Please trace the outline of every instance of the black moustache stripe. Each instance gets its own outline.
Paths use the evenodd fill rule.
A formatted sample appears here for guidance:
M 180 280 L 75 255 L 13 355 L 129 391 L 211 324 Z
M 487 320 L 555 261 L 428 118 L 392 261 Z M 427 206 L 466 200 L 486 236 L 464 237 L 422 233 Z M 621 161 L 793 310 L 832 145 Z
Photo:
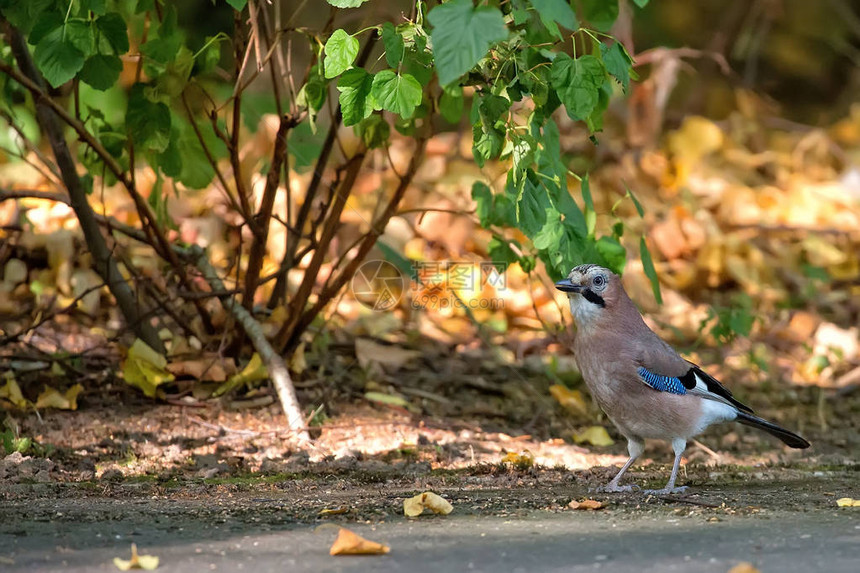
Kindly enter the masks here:
M 605 303 L 604 299 L 589 289 L 582 290 L 583 297 L 590 302 L 597 305 L 601 307 L 605 307 Z

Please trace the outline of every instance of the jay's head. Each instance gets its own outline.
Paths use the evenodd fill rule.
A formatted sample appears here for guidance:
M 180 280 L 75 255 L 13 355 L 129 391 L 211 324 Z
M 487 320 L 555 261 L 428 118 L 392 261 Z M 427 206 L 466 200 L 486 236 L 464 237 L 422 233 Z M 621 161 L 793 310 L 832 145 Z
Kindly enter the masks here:
M 622 288 L 620 278 L 606 268 L 593 264 L 583 264 L 572 269 L 567 278 L 555 283 L 556 288 L 566 293 L 569 299 L 571 312 L 579 327 L 586 327 L 599 320 L 605 314 L 607 309 L 611 309 L 619 298 Z

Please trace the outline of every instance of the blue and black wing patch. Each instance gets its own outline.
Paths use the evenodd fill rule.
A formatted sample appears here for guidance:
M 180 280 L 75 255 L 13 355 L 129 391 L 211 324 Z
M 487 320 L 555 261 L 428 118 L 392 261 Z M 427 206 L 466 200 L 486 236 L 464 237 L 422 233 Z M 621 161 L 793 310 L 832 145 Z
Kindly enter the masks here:
M 687 393 L 687 389 L 680 378 L 655 374 L 643 367 L 639 367 L 638 372 L 641 379 L 652 388 L 659 391 L 682 395 Z
M 734 398 L 731 392 L 718 381 L 695 365 L 690 362 L 690 369 L 684 374 L 678 377 L 667 376 L 654 373 L 643 367 L 639 367 L 638 373 L 643 382 L 658 391 L 682 395 L 690 393 L 717 400 L 733 405 L 741 411 L 750 413 L 754 412 L 750 408 Z

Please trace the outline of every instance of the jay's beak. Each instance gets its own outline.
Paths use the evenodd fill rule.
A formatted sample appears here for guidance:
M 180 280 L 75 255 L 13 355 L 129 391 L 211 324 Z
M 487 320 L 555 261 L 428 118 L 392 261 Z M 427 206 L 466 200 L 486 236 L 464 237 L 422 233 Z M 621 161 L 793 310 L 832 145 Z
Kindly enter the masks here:
M 554 286 L 559 290 L 563 292 L 572 293 L 578 293 L 582 291 L 583 287 L 580 285 L 573 284 L 570 279 L 564 279 L 554 284 L 556 285 Z

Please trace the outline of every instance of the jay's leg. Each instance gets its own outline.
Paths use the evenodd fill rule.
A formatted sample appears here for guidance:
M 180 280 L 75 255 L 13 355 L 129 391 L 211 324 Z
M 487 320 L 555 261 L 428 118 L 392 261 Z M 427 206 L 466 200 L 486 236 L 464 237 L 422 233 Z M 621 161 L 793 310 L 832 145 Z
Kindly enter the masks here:
M 669 480 L 664 488 L 659 490 L 644 490 L 643 493 L 660 494 L 682 493 L 688 489 L 688 486 L 675 487 L 678 472 L 682 455 L 686 447 L 686 440 L 680 438 L 672 439 L 672 444 L 675 456 L 672 473 L 671 474 Z
M 598 489 L 598 491 L 605 492 L 628 492 L 633 491 L 634 487 L 638 488 L 638 486 L 629 485 L 623 486 L 619 485 L 620 480 L 624 474 L 628 469 L 642 453 L 644 450 L 644 445 L 642 441 L 628 438 L 628 446 L 629 458 L 609 484 Z

